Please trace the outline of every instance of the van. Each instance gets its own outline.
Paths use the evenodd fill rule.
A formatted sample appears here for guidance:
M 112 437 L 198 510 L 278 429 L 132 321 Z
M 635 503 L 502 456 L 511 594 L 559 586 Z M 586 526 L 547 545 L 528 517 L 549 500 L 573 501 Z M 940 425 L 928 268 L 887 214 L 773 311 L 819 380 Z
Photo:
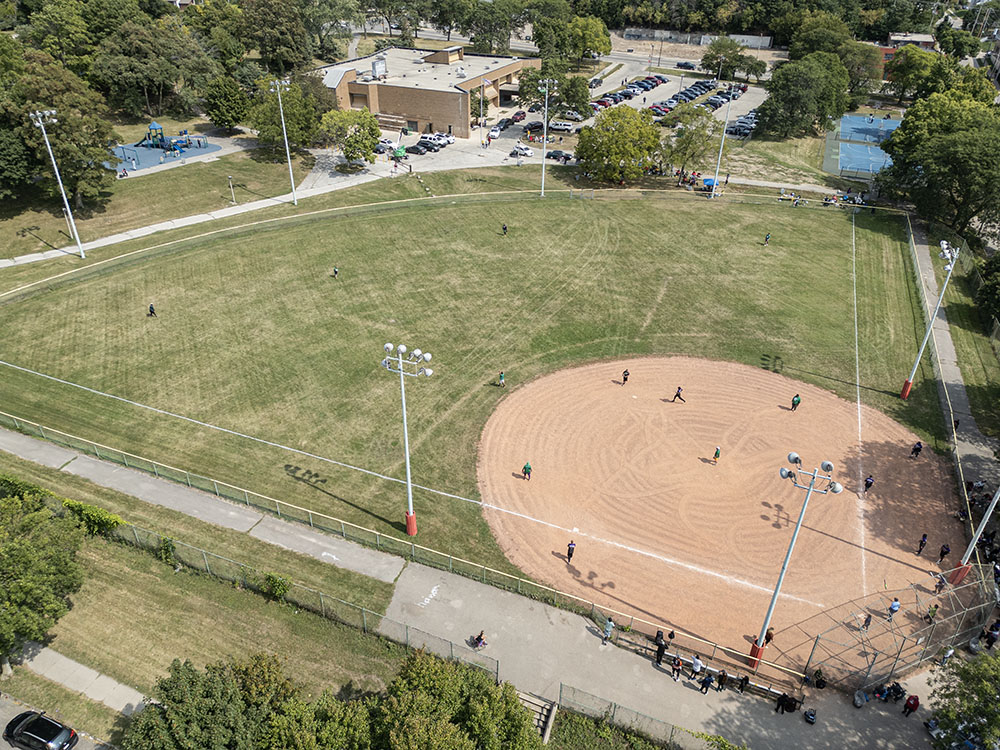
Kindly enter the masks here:
M 572 132 L 574 125 L 570 122 L 557 120 L 551 120 L 547 128 L 551 131 L 560 132 Z

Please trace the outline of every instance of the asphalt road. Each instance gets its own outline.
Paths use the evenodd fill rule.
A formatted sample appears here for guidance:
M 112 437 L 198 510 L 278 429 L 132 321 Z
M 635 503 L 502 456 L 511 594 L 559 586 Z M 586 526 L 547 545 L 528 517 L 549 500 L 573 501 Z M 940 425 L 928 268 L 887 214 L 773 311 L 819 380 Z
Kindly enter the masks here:
M 6 727 L 7 723 L 23 711 L 28 710 L 35 707 L 28 707 L 16 701 L 4 693 L 0 693 L 0 726 Z M 90 738 L 81 734 L 76 750 L 106 750 L 111 747 L 103 743 L 96 743 Z M 7 747 L 6 742 L 2 746 Z

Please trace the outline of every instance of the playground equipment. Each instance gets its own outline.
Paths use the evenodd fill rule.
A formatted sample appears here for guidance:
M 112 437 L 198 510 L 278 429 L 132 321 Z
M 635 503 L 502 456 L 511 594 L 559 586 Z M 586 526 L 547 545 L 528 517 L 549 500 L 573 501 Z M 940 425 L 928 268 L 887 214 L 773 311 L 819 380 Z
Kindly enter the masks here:
M 186 129 L 179 131 L 178 137 L 164 136 L 163 127 L 155 122 L 150 123 L 146 136 L 139 142 L 132 145 L 137 148 L 158 148 L 175 155 L 179 155 L 192 148 L 204 148 L 207 144 L 207 140 L 202 136 L 191 136 Z

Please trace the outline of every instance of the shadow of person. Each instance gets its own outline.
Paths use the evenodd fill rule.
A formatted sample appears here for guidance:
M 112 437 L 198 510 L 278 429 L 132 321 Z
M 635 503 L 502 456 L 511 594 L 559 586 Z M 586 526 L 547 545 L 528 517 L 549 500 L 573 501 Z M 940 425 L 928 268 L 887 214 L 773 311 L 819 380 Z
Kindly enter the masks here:
M 512 477 L 524 480 L 526 480 L 526 477 L 524 476 L 522 472 L 512 472 Z
M 711 458 L 703 457 L 699 457 L 699 461 L 706 464 L 714 464 L 715 460 Z
M 611 379 L 611 381 L 613 384 L 621 386 L 623 383 L 621 380 Z
M 566 554 L 556 551 L 551 551 L 552 556 L 564 561 L 569 562 Z

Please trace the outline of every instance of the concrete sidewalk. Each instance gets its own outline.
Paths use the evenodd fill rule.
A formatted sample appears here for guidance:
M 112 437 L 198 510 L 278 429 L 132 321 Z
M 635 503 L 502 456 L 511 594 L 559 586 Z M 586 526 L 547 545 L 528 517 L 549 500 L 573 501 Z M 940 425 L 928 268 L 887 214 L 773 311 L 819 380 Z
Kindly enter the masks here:
M 249 529 L 255 537 L 343 566 L 387 580 L 398 578 L 387 616 L 456 643 L 485 628 L 489 645 L 485 652 L 500 662 L 500 677 L 523 690 L 557 701 L 561 682 L 668 723 L 745 742 L 755 749 L 778 747 L 839 748 L 850 746 L 870 748 L 917 748 L 930 746 L 919 716 L 905 720 L 893 704 L 869 704 L 859 712 L 846 697 L 832 690 L 813 691 L 804 705 L 818 710 L 819 720 L 815 726 L 803 722 L 801 715 L 775 716 L 772 703 L 731 691 L 701 695 L 690 681 L 675 682 L 648 659 L 610 645 L 601 647 L 599 632 L 588 619 L 454 574 L 412 563 L 403 568 L 403 560 L 318 533 L 306 527 L 270 517 L 204 493 L 82 455 L 16 433 L 0 430 L 0 450 L 87 478 L 91 481 L 229 528 Z
M 88 698 L 101 703 L 127 716 L 140 709 L 145 698 L 139 691 L 116 681 L 111 678 L 62 655 L 48 647 L 41 647 L 37 644 L 29 644 L 21 660 L 23 666 L 40 675 L 75 692 L 82 694 Z

